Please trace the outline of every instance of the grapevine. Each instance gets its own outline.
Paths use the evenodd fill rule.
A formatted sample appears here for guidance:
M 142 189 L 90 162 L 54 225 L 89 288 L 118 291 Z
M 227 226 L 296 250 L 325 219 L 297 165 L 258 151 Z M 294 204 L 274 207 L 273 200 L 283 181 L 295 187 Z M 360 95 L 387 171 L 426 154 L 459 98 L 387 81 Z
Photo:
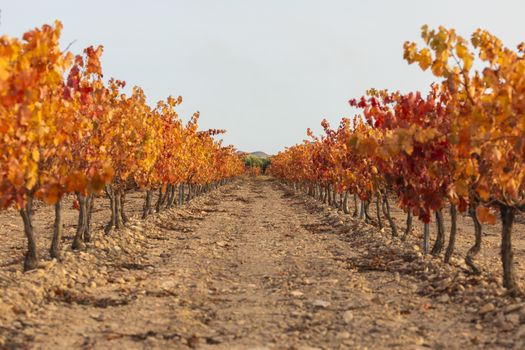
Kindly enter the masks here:
M 290 147 L 272 159 L 271 174 L 295 186 L 304 187 L 311 194 L 330 204 L 342 207 L 347 212 L 348 195 L 352 194 L 361 200 L 360 217 L 371 223 L 368 207 L 376 197 L 377 216 L 375 223 L 382 228 L 381 213 L 387 218 L 393 236 L 398 236 L 398 229 L 390 214 L 389 196 L 396 198 L 398 204 L 407 214 L 407 229 L 402 238 L 410 234 L 412 214 L 424 222 L 423 250 L 439 257 L 445 247 L 445 236 L 442 211 L 449 207 L 452 223 L 444 260 L 448 262 L 454 250 L 457 212 L 468 212 L 474 220 L 476 229 L 476 242 L 467 255 L 467 263 L 475 273 L 480 273 L 473 261 L 474 255 L 479 251 L 481 239 L 481 223 L 495 224 L 498 211 L 502 221 L 501 250 L 504 286 L 514 293 L 519 291 L 514 274 L 512 247 L 512 226 L 516 213 L 525 210 L 525 69 L 524 43 L 516 50 L 509 49 L 497 38 L 486 31 L 478 30 L 472 34 L 470 42 L 460 36 L 452 29 L 440 28 L 432 31 L 426 26 L 422 27 L 423 49 L 410 42 L 404 43 L 404 57 L 408 63 L 418 63 L 422 70 L 429 69 L 439 80 L 433 84 L 426 95 L 416 92 L 405 93 L 371 89 L 362 97 L 350 100 L 350 105 L 363 112 L 351 120 L 343 119 L 337 129 L 331 129 L 326 120 L 321 123 L 324 129 L 323 136 L 317 137 L 308 131 L 313 140 Z M 437 236 L 431 251 L 429 245 L 429 225 L 433 216 L 437 224 Z
M 173 204 L 175 188 L 189 187 L 191 197 L 244 172 L 244 164 L 232 147 L 223 145 L 213 137 L 223 130 L 198 131 L 198 112 L 185 125 L 174 109 L 183 102 L 181 97 L 174 98 L 170 96 L 152 108 L 146 102 L 146 95 L 140 87 L 134 87 L 129 97 L 122 90 L 126 83 L 112 78 L 104 83 L 101 60 L 103 47 L 87 47 L 81 56 L 62 51 L 59 46 L 62 24 L 57 20 L 53 26 L 47 25 L 26 32 L 21 39 L 4 36 L 0 39 L 0 184 L 0 209 L 15 207 L 21 215 L 28 244 L 24 265 L 25 270 L 37 268 L 38 260 L 32 216 L 34 200 L 40 200 L 55 207 L 55 219 L 53 241 L 50 248 L 51 256 L 60 259 L 59 248 L 61 233 L 61 200 L 65 195 L 74 194 L 77 198 L 79 217 L 72 249 L 80 249 L 91 240 L 90 223 L 94 199 L 105 191 L 111 205 L 111 219 L 105 229 L 106 233 L 123 227 L 128 220 L 124 207 L 126 191 L 141 187 L 146 193 L 143 218 L 151 213 L 151 192 L 157 190 L 160 194 L 156 208 L 157 212 Z

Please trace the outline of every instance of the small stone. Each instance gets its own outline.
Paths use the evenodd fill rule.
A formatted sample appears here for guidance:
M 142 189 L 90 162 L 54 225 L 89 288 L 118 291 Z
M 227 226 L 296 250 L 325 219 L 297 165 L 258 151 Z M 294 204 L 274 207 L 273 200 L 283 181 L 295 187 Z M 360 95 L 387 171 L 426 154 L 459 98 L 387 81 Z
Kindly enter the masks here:
M 525 338 L 525 325 L 521 325 L 516 332 L 515 335 L 518 338 Z
M 415 283 L 407 283 L 407 288 L 413 292 L 416 292 L 419 288 L 419 286 Z
M 135 281 L 135 277 L 131 275 L 126 275 L 125 278 L 126 281 L 129 282 L 133 282 Z
M 305 294 L 300 291 L 296 290 L 293 291 L 291 291 L 290 294 L 291 295 L 295 297 L 300 297 L 304 295 Z
M 343 318 L 344 320 L 347 324 L 352 322 L 354 318 L 354 315 L 352 311 L 350 310 L 348 310 L 343 313 Z
M 291 301 L 291 304 L 299 308 L 302 308 L 304 306 L 302 301 L 300 300 L 295 299 Z
M 499 312 L 496 314 L 495 321 L 500 327 L 504 327 L 508 324 L 507 323 L 506 319 L 502 312 Z
M 516 313 L 511 313 L 507 315 L 506 314 L 505 320 L 506 318 L 506 321 L 515 326 L 520 324 L 520 315 Z
M 525 324 L 525 309 L 521 309 L 519 312 L 520 318 L 520 322 L 523 324 Z
M 95 320 L 100 322 L 101 321 L 104 319 L 103 314 L 99 313 L 95 314 L 93 314 L 89 316 Z
M 520 311 L 524 306 L 524 304 L 522 303 L 519 303 L 515 304 L 507 305 L 503 310 L 503 311 L 505 314 L 512 313 L 518 311 Z
M 312 304 L 314 307 L 325 308 L 329 306 L 330 304 L 331 303 L 323 300 L 317 299 L 312 302 Z
M 145 341 L 144 342 L 145 348 L 159 348 L 160 339 L 156 337 L 147 337 Z
M 503 331 L 511 331 L 513 330 L 515 326 L 512 324 L 508 322 L 507 322 L 505 323 L 501 326 L 501 327 Z
M 373 302 L 378 304 L 382 304 L 382 300 L 381 299 L 378 295 L 374 295 L 371 300 Z
M 346 331 L 342 331 L 342 332 L 337 333 L 336 338 L 339 339 L 349 339 L 350 337 L 350 333 Z
M 480 308 L 478 312 L 483 315 L 493 311 L 495 310 L 495 308 L 494 304 L 490 303 L 488 303 L 486 304 Z
M 422 337 L 417 337 L 414 339 L 414 343 L 419 346 L 423 346 L 421 345 L 425 344 L 425 339 Z
M 452 283 L 452 279 L 450 278 L 446 278 L 444 279 L 438 283 L 436 290 L 439 291 L 441 291 L 447 289 Z
M 46 269 L 50 269 L 56 265 L 57 260 L 54 257 L 53 259 L 49 261 L 45 261 L 41 263 L 41 266 Z
M 450 300 L 450 298 L 448 294 L 442 294 L 439 298 L 438 296 L 438 301 L 442 303 L 448 303 Z
M 399 272 L 395 272 L 394 278 L 396 283 L 400 283 L 400 276 Z
M 171 290 L 175 288 L 176 287 L 176 283 L 173 281 L 165 281 L 160 285 L 161 289 L 167 290 Z
M 191 348 L 196 348 L 199 344 L 200 342 L 198 337 L 194 335 L 193 335 L 187 339 L 187 345 Z

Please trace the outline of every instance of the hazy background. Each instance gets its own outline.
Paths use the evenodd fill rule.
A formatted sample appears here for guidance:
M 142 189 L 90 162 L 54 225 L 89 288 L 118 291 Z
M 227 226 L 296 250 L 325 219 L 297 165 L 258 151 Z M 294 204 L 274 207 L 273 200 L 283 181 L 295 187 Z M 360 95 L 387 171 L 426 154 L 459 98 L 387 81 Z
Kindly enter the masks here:
M 432 28 L 441 24 L 454 27 L 466 38 L 478 27 L 490 30 L 512 48 L 525 39 L 525 1 L 482 1 L 478 0 L 450 1 L 340 1 L 258 0 L 100 1 L 0 0 L 1 17 L 0 34 L 19 35 L 31 28 L 60 19 L 64 25 L 62 44 L 64 48 L 73 40 L 77 40 L 70 49 L 77 54 L 88 45 L 104 44 L 103 66 L 105 78 L 114 77 L 125 80 L 129 86 L 136 85 L 143 87 L 151 104 L 169 95 L 183 95 L 184 102 L 179 111 L 185 119 L 195 110 L 201 111 L 201 128 L 226 128 L 225 141 L 244 151 L 260 150 L 272 153 L 304 139 L 307 126 L 319 131 L 319 123 L 323 117 L 335 124 L 343 116 L 352 116 L 354 112 L 347 105 L 348 98 L 360 96 L 370 87 L 406 90 L 426 90 L 431 80 L 430 73 L 405 63 L 402 58 L 402 45 L 405 40 L 418 40 L 421 25 L 428 23 Z

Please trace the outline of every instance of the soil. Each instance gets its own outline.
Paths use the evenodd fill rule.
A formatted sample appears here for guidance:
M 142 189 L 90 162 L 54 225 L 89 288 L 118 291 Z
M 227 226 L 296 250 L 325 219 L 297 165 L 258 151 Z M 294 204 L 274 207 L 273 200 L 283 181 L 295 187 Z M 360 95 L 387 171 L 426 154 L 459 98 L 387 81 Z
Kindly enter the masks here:
M 468 219 L 460 219 L 459 251 L 449 266 L 439 259 L 421 255 L 416 234 L 406 242 L 391 238 L 389 232 L 354 219 L 301 193 L 292 191 L 270 177 L 238 179 L 185 205 L 156 214 L 145 220 L 138 220 L 144 195 L 139 191 L 128 196 L 127 209 L 132 219 L 127 228 L 104 235 L 101 228 L 107 219 L 107 200 L 97 200 L 95 239 L 82 252 L 72 252 L 69 247 L 74 232 L 75 210 L 66 205 L 63 261 L 50 260 L 46 252 L 52 228 L 53 212 L 49 207 L 38 207 L 35 219 L 42 262 L 38 269 L 23 274 L 20 269 L 25 248 L 20 219 L 15 211 L 0 213 L 0 349 L 361 349 L 521 349 L 525 347 L 525 303 L 520 299 L 507 296 L 498 277 L 500 267 L 495 246 L 498 237 L 489 230 L 479 259 L 484 273 L 480 276 L 471 276 L 461 259 L 472 239 Z M 515 226 L 516 261 L 523 255 L 522 223 Z M 518 264 L 520 277 L 525 275 Z M 400 224 L 403 217 L 397 213 Z

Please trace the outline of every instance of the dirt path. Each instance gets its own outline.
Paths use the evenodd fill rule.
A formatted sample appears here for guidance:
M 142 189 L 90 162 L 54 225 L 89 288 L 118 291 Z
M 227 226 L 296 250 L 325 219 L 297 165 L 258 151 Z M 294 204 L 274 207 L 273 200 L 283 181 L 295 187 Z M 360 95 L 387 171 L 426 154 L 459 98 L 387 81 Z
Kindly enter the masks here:
M 304 196 L 291 195 L 273 180 L 259 178 L 236 182 L 196 200 L 189 206 L 168 211 L 144 222 L 137 221 L 118 237 L 101 239 L 93 245 L 98 247 L 79 254 L 66 254 L 64 265 L 50 264 L 32 274 L 0 275 L 0 291 L 6 304 L 13 303 L 29 289 L 37 289 L 31 296 L 34 300 L 0 328 L 5 348 L 58 349 L 332 349 L 417 349 L 520 348 L 524 343 L 518 339 L 520 329 L 485 328 L 476 310 L 442 297 L 429 297 L 417 292 L 421 287 L 421 276 L 411 272 L 391 272 L 373 255 L 387 243 L 369 244 L 378 229 L 351 222 L 343 224 L 328 211 L 322 210 Z M 400 257 L 392 253 L 391 262 L 399 263 Z

